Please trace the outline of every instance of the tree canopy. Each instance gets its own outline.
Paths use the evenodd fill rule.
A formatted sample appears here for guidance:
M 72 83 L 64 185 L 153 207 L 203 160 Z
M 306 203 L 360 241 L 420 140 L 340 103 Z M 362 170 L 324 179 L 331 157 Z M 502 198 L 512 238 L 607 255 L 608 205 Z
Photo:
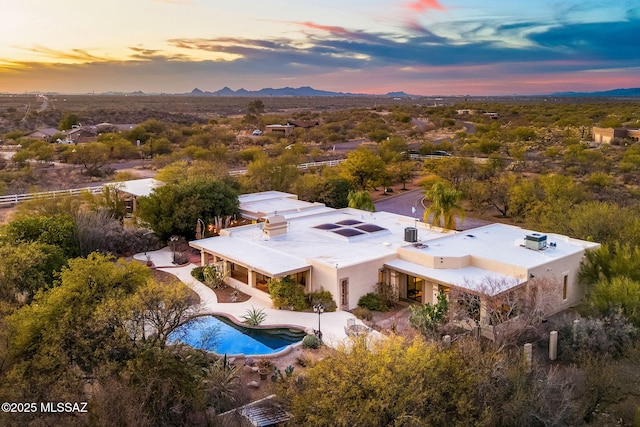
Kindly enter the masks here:
M 371 185 L 382 179 L 386 172 L 386 166 L 382 159 L 370 150 L 366 148 L 359 147 L 357 150 L 349 152 L 346 160 L 340 166 L 343 173 L 346 178 L 351 180 L 357 188 L 364 192 Z
M 140 198 L 138 202 L 138 215 L 152 228 L 159 238 L 165 240 L 174 234 L 194 239 L 198 219 L 202 219 L 207 225 L 213 223 L 216 217 L 239 215 L 238 188 L 231 180 L 213 180 L 200 178 L 173 184 L 169 184 L 156 188 L 150 196 Z
M 451 187 L 437 181 L 426 193 L 427 198 L 431 200 L 431 204 L 426 210 L 424 216 L 425 222 L 435 223 L 442 228 L 456 230 L 456 213 L 462 220 L 464 217 L 464 212 L 459 203 L 462 193 Z M 431 215 L 431 221 L 428 220 Z

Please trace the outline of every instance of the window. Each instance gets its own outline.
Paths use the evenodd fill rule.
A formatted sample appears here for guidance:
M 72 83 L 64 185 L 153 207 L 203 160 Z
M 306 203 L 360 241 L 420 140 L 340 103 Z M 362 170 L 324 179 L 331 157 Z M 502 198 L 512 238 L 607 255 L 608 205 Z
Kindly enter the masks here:
M 566 300 L 568 296 L 568 276 L 566 273 L 563 277 L 563 283 L 562 296 L 563 300 Z

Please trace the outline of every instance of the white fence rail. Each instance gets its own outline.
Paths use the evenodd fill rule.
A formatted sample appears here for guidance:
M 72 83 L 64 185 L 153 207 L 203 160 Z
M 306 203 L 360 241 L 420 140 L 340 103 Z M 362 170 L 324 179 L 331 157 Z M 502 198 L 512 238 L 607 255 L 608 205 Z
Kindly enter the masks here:
M 52 191 L 35 193 L 31 193 L 10 195 L 0 196 L 0 206 L 10 206 L 25 201 L 40 198 L 49 198 L 64 195 L 77 195 L 87 191 L 93 194 L 101 193 L 103 186 L 95 186 L 93 187 L 86 187 L 73 189 Z
M 328 166 L 333 167 L 346 160 L 347 159 L 339 159 L 335 160 L 305 163 L 297 165 L 297 168 L 306 170 L 307 169 L 314 167 Z M 247 172 L 246 168 L 241 170 L 235 170 L 229 171 L 229 175 L 232 176 L 245 175 Z

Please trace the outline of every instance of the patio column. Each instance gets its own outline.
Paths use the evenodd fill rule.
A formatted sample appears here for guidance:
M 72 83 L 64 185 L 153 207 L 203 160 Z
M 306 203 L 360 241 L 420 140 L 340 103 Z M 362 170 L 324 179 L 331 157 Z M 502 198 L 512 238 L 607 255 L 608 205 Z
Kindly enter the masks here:
M 207 264 L 208 254 L 203 250 L 201 250 L 201 265 L 204 266 Z
M 248 283 L 249 287 L 254 288 L 256 288 L 256 275 L 254 270 L 248 268 Z
M 490 317 L 488 313 L 487 306 L 487 304 L 485 298 L 481 298 L 480 301 L 480 319 L 479 323 L 481 327 L 489 326 L 490 324 Z
M 433 283 L 430 282 L 426 280 L 424 282 L 423 297 L 421 303 L 423 304 L 428 303 L 433 304 L 434 287 Z M 437 296 L 437 289 L 435 293 Z
M 394 291 L 398 296 L 399 297 L 403 295 L 400 295 L 399 276 L 400 276 L 398 272 L 394 270 L 390 270 L 389 273 L 389 281 L 391 286 Z

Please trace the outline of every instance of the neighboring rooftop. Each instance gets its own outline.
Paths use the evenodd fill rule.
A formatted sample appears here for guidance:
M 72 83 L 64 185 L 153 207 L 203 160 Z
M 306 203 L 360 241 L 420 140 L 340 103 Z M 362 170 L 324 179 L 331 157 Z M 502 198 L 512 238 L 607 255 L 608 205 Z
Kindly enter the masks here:
M 112 186 L 123 192 L 131 195 L 135 197 L 149 196 L 154 189 L 164 184 L 163 182 L 156 180 L 152 178 L 144 178 L 146 179 L 131 180 L 127 181 L 117 182 L 107 184 L 108 186 Z

